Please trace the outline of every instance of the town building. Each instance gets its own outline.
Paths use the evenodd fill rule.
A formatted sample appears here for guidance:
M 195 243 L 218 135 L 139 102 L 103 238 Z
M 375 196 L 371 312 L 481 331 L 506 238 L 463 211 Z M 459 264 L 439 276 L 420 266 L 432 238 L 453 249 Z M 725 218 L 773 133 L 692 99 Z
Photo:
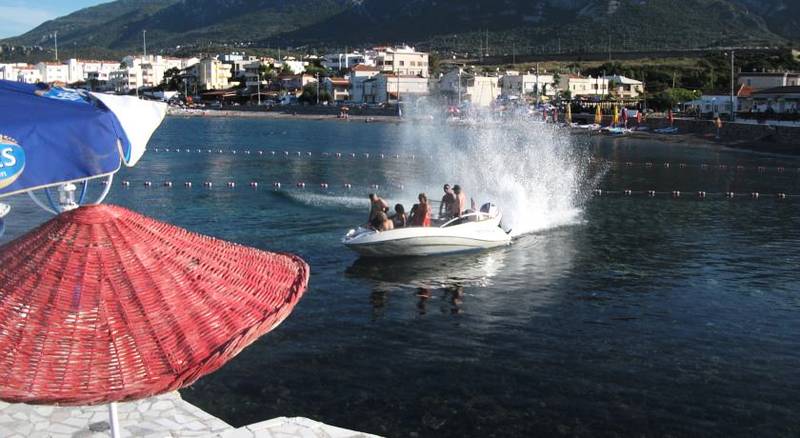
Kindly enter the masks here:
M 553 75 L 547 74 L 520 74 L 517 72 L 507 71 L 505 75 L 499 79 L 499 83 L 502 96 L 509 98 L 521 98 L 527 96 L 547 96 L 551 97 L 555 95 L 555 87 L 553 87 L 554 80 Z
M 502 92 L 499 83 L 499 78 L 495 76 L 482 76 L 465 70 L 461 68 L 457 68 L 452 70 L 441 77 L 438 83 L 439 92 L 445 97 L 450 105 L 458 105 L 467 102 L 476 107 L 487 107 L 493 104 Z
M 215 58 L 206 58 L 201 60 L 195 67 L 196 71 L 197 82 L 200 89 L 205 91 L 210 90 L 222 90 L 229 87 L 229 81 L 232 75 L 230 65 L 226 64 Z
M 363 82 L 363 102 L 376 104 L 398 102 L 398 100 L 404 102 L 413 102 L 422 97 L 429 95 L 429 86 L 428 79 L 415 75 L 397 75 L 390 73 L 381 72 Z
M 365 82 L 380 73 L 380 71 L 377 67 L 360 64 L 351 68 L 349 77 L 350 83 L 350 101 L 362 103 L 366 102 L 365 97 Z
M 315 76 L 307 74 L 297 74 L 295 75 L 283 75 L 278 78 L 278 82 L 280 85 L 280 89 L 288 94 L 299 97 L 302 93 L 305 86 L 311 84 L 317 83 L 317 79 Z
M 70 73 L 70 69 L 68 65 L 56 62 L 40 62 L 35 66 L 39 70 L 39 74 L 41 78 L 41 82 L 52 84 L 54 83 L 67 84 L 71 83 Z
M 374 54 L 375 66 L 382 72 L 398 74 L 402 76 L 417 76 L 425 78 L 429 77 L 429 53 L 417 52 L 413 47 L 407 46 L 399 46 L 397 47 L 380 47 L 374 49 Z
M 321 65 L 328 69 L 339 71 L 344 70 L 348 70 L 353 67 L 359 65 L 363 65 L 374 66 L 374 61 L 368 53 L 352 52 L 350 53 L 333 53 L 327 54 L 322 57 Z
M 303 73 L 308 65 L 308 61 L 299 61 L 292 57 L 287 57 L 282 60 L 274 63 L 274 67 L 278 69 L 286 68 L 293 74 L 299 74 Z
M 779 87 L 796 86 L 800 86 L 800 73 L 790 72 L 741 72 L 738 76 L 737 80 L 738 84 L 750 87 L 755 91 Z
M 742 98 L 742 106 L 741 111 L 748 113 L 764 113 L 789 114 L 796 115 L 800 114 L 800 85 L 791 85 L 793 86 L 777 87 L 755 91 L 748 96 Z
M 323 81 L 323 85 L 325 89 L 332 97 L 335 102 L 344 102 L 350 100 L 350 81 L 348 78 L 338 77 L 326 77 Z
M 598 99 L 602 99 L 610 93 L 609 83 L 609 79 L 598 77 L 585 77 L 573 74 L 566 74 L 560 76 L 558 83 L 559 91 L 563 92 L 568 91 L 573 98 L 580 97 L 594 97 Z
M 620 75 L 604 76 L 603 79 L 607 80 L 610 93 L 623 100 L 638 99 L 644 92 L 644 86 L 643 82 Z

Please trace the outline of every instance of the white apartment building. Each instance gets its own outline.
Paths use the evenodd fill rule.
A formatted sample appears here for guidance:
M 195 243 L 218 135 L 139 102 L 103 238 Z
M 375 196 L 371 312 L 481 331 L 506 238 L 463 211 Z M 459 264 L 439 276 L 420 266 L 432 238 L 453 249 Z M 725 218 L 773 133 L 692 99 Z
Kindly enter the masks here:
M 34 69 L 38 74 L 38 69 L 25 63 L 8 63 L 6 64 L 0 64 L 0 79 L 4 80 L 13 81 L 21 81 L 19 77 L 20 71 L 27 69 Z M 28 83 L 34 83 L 39 80 L 34 80 Z
M 326 90 L 332 97 L 335 102 L 342 102 L 350 100 L 350 81 L 348 78 L 336 77 L 325 77 L 322 83 Z
M 375 62 L 368 53 L 352 52 L 350 53 L 333 53 L 327 54 L 322 57 L 322 65 L 326 68 L 334 70 L 338 70 L 349 69 L 357 65 L 363 65 L 374 66 Z
M 222 63 L 219 59 L 207 58 L 202 60 L 196 65 L 198 85 L 203 90 L 217 90 L 229 88 L 229 80 L 232 76 L 231 72 L 230 65 Z
M 461 68 L 457 68 L 443 75 L 440 79 L 438 84 L 440 92 L 449 98 L 451 104 L 459 105 L 464 102 L 468 102 L 472 105 L 478 107 L 489 107 L 501 94 L 501 89 L 499 85 L 499 78 L 495 76 L 482 76 L 467 72 Z
M 350 99 L 355 102 L 363 103 L 366 102 L 365 97 L 365 82 L 380 73 L 380 71 L 377 67 L 361 64 L 351 68 L 350 75 Z
M 569 91 L 572 97 L 587 96 L 585 97 L 596 96 L 601 98 L 609 94 L 609 79 L 598 77 L 584 77 L 577 75 L 567 74 L 560 77 L 559 86 L 559 91 Z
M 396 102 L 399 100 L 403 102 L 412 102 L 421 97 L 426 96 L 430 93 L 428 79 L 414 75 L 398 75 L 382 72 L 363 82 L 363 102 L 368 103 L 383 103 Z
M 27 83 L 33 83 L 44 82 L 40 71 L 38 67 L 33 65 L 27 65 L 24 67 L 19 67 L 15 68 L 17 76 L 17 81 Z
M 425 78 L 429 77 L 429 53 L 417 52 L 413 47 L 407 46 L 400 46 L 398 47 L 385 47 L 375 48 L 375 56 L 374 54 L 375 65 L 383 72 L 389 72 L 405 76 L 419 76 Z
M 554 77 L 549 74 L 519 74 L 515 72 L 507 72 L 499 81 L 502 96 L 511 97 L 522 97 L 528 95 L 555 96 L 555 87 L 553 87 Z
M 644 93 L 644 86 L 643 82 L 620 75 L 614 75 L 612 76 L 605 76 L 604 79 L 608 80 L 610 90 L 623 99 L 636 99 Z
M 72 82 L 70 76 L 70 68 L 67 64 L 63 64 L 55 62 L 41 62 L 35 65 L 38 70 L 42 82 L 50 84 L 55 83 L 59 83 L 68 84 Z

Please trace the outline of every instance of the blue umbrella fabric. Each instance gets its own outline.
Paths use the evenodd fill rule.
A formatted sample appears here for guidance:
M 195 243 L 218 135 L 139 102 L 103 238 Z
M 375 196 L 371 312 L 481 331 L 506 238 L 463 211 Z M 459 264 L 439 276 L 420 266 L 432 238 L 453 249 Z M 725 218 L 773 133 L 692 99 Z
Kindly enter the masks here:
M 0 80 L 0 198 L 13 194 L 114 174 L 123 164 L 134 166 L 144 153 L 147 142 L 166 114 L 166 104 L 143 100 L 130 96 L 116 96 L 37 84 L 33 85 Z

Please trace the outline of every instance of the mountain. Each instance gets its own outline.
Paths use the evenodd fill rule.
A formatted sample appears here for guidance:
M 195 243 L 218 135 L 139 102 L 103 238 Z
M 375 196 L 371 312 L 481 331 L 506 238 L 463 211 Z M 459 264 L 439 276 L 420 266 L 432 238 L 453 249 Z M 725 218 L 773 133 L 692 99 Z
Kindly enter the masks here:
M 740 46 L 774 45 L 800 41 L 800 2 L 795 0 L 396 0 L 118 0 L 88 8 L 45 23 L 25 34 L 2 41 L 7 45 L 50 46 L 52 34 L 57 30 L 60 46 L 83 52 L 128 52 L 140 49 L 145 29 L 149 50 L 175 51 L 178 45 L 195 49 L 217 45 L 244 47 L 309 46 L 323 49 L 391 42 L 416 43 L 428 49 L 451 50 L 476 53 L 480 49 L 492 53 L 585 52 L 612 50 L 654 50 L 700 48 L 731 45 Z

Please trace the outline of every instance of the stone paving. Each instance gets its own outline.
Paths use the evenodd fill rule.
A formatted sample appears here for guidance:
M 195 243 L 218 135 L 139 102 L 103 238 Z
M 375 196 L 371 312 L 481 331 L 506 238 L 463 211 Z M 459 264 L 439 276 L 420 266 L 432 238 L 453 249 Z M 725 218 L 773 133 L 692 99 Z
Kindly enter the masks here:
M 184 400 L 175 392 L 140 401 L 118 404 L 118 412 L 122 437 L 162 438 L 173 437 L 246 438 L 372 438 L 376 436 L 330 426 L 304 418 L 291 418 L 281 417 L 236 429 Z M 0 438 L 104 438 L 110 436 L 107 406 L 83 407 L 69 407 L 35 406 L 0 402 Z

